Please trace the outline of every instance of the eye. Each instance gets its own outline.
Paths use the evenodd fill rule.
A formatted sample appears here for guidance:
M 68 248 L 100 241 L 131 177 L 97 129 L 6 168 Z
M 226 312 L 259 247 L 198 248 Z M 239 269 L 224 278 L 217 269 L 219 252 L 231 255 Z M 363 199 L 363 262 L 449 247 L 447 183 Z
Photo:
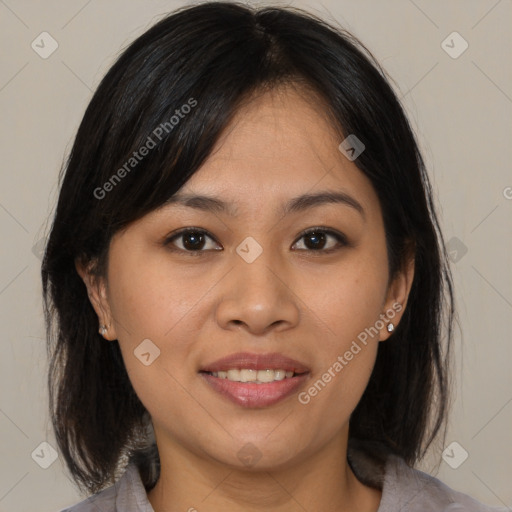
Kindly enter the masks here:
M 223 250 L 214 247 L 216 245 L 208 247 L 207 240 L 216 241 L 210 236 L 209 236 L 205 230 L 198 228 L 190 227 L 179 231 L 166 239 L 163 244 L 167 246 L 172 245 L 179 250 L 189 253 L 194 256 L 199 256 L 201 252 L 205 252 L 207 250 Z M 172 247 L 171 250 L 175 250 Z M 199 254 L 193 254 L 194 252 Z
M 222 249 L 210 235 L 204 230 L 200 228 L 188 227 L 173 234 L 164 240 L 164 245 L 173 250 L 187 253 L 193 256 L 201 256 L 204 252 L 213 250 L 218 251 Z M 314 227 L 302 232 L 298 240 L 305 239 L 302 243 L 303 247 L 298 247 L 299 250 L 323 253 L 328 253 L 333 252 L 345 246 L 349 245 L 345 236 L 341 233 L 330 229 L 319 227 Z M 208 239 L 212 242 L 208 248 Z M 296 248 L 298 241 L 292 247 Z M 329 245 L 329 238 L 331 242 Z
M 348 245 L 348 242 L 345 236 L 341 233 L 329 229 L 318 227 L 311 228 L 301 234 L 298 240 L 305 239 L 302 245 L 306 247 L 299 250 L 304 250 L 316 252 L 330 253 Z M 331 242 L 330 247 L 325 248 L 326 245 L 330 245 L 326 242 L 330 239 L 334 239 L 335 243 Z

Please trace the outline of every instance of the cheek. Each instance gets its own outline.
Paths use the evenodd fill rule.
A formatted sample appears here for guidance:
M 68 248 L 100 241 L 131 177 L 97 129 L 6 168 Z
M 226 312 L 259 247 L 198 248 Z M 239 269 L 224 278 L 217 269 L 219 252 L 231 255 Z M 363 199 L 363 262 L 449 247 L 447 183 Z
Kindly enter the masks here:
M 193 324 L 190 318 L 205 287 L 199 288 L 196 283 L 191 287 L 191 277 L 184 271 L 171 264 L 165 259 L 165 255 L 152 255 L 147 253 L 139 256 L 135 254 L 125 258 L 113 258 L 109 275 L 109 298 L 113 315 L 120 328 L 118 335 L 120 342 L 147 338 L 164 341 L 170 337 L 176 330 Z
M 379 276 L 368 272 L 353 272 L 347 273 L 341 272 L 335 276 L 340 284 L 329 286 L 326 300 L 318 299 L 317 310 L 322 321 L 317 323 L 324 336 L 317 338 L 319 350 L 315 374 L 308 385 L 298 398 L 299 402 L 306 410 L 310 419 L 311 435 L 317 430 L 327 437 L 333 434 L 347 421 L 359 402 L 369 381 L 374 366 L 379 344 L 378 337 L 372 329 L 379 317 L 385 285 L 385 279 L 378 280 Z
M 162 258 L 149 255 L 140 258 L 133 252 L 130 256 L 120 257 L 113 253 L 109 275 L 109 300 L 116 329 L 117 337 L 125 365 L 136 393 L 149 410 L 157 400 L 155 393 L 163 389 L 179 391 L 179 382 L 183 382 L 190 365 L 191 351 L 200 325 L 201 299 L 208 287 L 199 285 L 197 281 L 191 286 L 191 278 L 183 269 L 179 271 Z M 174 407 L 169 403 L 169 413 Z M 149 366 L 143 363 L 150 361 Z M 149 356 L 141 355 L 149 352 Z
M 302 296 L 306 297 L 305 304 L 320 321 L 320 325 L 325 335 L 324 347 L 331 352 L 341 350 L 361 333 L 367 332 L 368 328 L 375 326 L 380 314 L 384 312 L 382 308 L 386 297 L 388 276 L 386 265 L 378 255 L 368 255 L 355 252 L 341 264 L 334 265 L 320 275 L 304 283 L 305 288 Z
M 372 372 L 379 344 L 376 326 L 386 294 L 388 275 L 385 261 L 378 251 L 369 256 L 358 254 L 343 264 L 333 267 L 329 273 L 329 279 L 323 279 L 321 286 L 311 284 L 308 290 L 304 290 L 309 308 L 314 312 L 315 322 L 318 328 L 317 342 L 322 351 L 318 354 L 318 364 L 315 375 L 299 401 L 306 407 L 310 407 L 311 415 L 330 424 L 332 429 L 339 428 L 339 421 L 344 421 L 357 405 L 365 389 Z
M 303 424 L 305 438 L 313 437 L 325 439 L 331 439 L 345 425 L 347 425 L 353 412 L 360 401 L 371 375 L 377 352 L 377 345 L 373 344 L 365 346 L 356 342 L 348 350 L 334 354 L 329 358 L 329 362 L 311 381 L 307 387 L 298 396 L 299 407 L 303 408 L 302 414 L 307 420 Z M 349 359 L 346 354 L 351 354 Z
M 136 394 L 152 415 L 165 422 L 172 422 L 174 417 L 184 415 L 183 406 L 190 403 L 190 396 L 183 388 L 189 367 L 194 335 L 198 328 L 198 301 L 206 290 L 190 284 L 190 277 L 182 271 L 178 271 L 161 257 L 146 254 L 139 256 L 133 250 L 130 256 L 123 257 L 121 252 L 112 254 L 109 275 L 109 298 L 120 348 L 126 369 Z

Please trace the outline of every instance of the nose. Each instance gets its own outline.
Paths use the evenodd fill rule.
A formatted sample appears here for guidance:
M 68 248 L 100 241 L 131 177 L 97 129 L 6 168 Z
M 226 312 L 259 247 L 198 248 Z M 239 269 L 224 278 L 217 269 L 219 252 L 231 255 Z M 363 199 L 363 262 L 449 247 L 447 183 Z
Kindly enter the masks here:
M 223 280 L 223 295 L 216 312 L 218 324 L 224 329 L 230 330 L 243 328 L 253 335 L 267 335 L 271 330 L 282 331 L 297 325 L 300 317 L 300 310 L 298 306 L 298 298 L 293 291 L 294 285 L 290 272 L 271 264 L 264 251 L 254 262 L 248 263 L 242 260 L 235 262 L 235 268 L 227 274 L 227 279 Z

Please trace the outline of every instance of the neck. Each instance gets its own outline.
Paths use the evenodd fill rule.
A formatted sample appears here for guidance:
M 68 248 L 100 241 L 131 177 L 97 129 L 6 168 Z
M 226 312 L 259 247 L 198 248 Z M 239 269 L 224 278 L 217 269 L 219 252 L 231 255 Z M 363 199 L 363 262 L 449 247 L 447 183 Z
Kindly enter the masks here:
M 168 443 L 164 450 L 159 446 L 160 460 L 160 476 L 155 487 L 148 492 L 148 498 L 155 512 L 166 512 L 203 510 L 229 512 L 243 510 L 249 512 L 258 512 L 270 509 L 276 512 L 295 512 L 299 510 L 335 510 L 339 512 L 358 511 L 377 512 L 381 497 L 381 491 L 365 486 L 357 479 L 347 462 L 346 439 L 336 439 L 314 454 L 288 463 L 285 467 L 269 470 L 263 470 L 234 468 L 190 452 L 177 443 Z

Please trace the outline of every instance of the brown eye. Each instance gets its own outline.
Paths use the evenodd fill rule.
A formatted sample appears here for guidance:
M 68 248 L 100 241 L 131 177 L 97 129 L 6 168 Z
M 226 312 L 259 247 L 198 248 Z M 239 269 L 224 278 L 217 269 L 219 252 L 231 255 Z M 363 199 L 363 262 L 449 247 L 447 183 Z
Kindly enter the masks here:
M 319 232 L 311 232 L 304 236 L 305 244 L 308 249 L 323 249 L 325 245 L 327 237 L 325 233 Z
M 164 245 L 169 247 L 173 250 L 180 251 L 191 255 L 198 256 L 204 253 L 214 250 L 223 250 L 209 234 L 205 230 L 197 228 L 186 228 L 172 235 L 165 240 Z M 302 240 L 303 247 L 298 247 L 302 251 L 308 251 L 322 253 L 329 253 L 348 245 L 346 237 L 342 234 L 332 230 L 323 228 L 313 228 L 302 233 L 298 240 Z M 296 249 L 299 242 L 297 241 L 294 245 Z
M 173 245 L 176 249 L 185 252 L 192 253 L 196 252 L 197 253 L 205 252 L 209 250 L 218 250 L 216 243 L 212 244 L 208 248 L 208 240 L 215 241 L 212 237 L 208 235 L 206 231 L 196 228 L 187 228 L 173 235 L 165 240 L 164 245 L 169 246 Z
M 304 239 L 303 245 L 306 247 L 304 249 L 300 248 L 300 250 L 306 250 L 316 252 L 330 252 L 336 250 L 341 247 L 348 245 L 346 237 L 340 233 L 322 228 L 313 228 L 301 234 L 299 240 Z M 334 239 L 335 243 L 328 241 Z M 330 244 L 330 247 L 325 247 Z
M 188 232 L 181 235 L 183 243 L 184 248 L 188 250 L 195 250 L 202 249 L 204 245 L 205 241 L 205 234 L 201 233 Z

